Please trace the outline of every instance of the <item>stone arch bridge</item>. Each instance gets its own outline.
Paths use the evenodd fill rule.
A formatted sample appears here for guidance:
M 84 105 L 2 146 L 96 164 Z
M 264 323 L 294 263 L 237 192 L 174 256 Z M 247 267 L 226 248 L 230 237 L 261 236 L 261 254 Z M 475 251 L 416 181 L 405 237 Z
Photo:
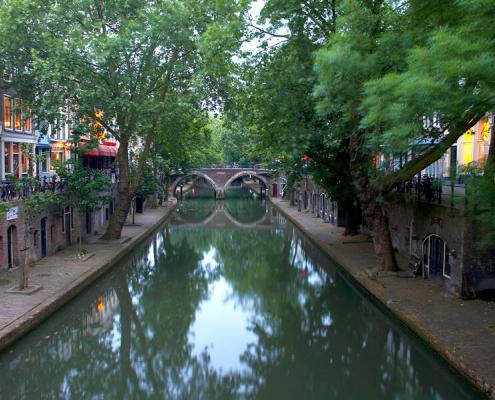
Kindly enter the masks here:
M 217 199 L 223 199 L 225 192 L 234 181 L 242 177 L 252 177 L 263 185 L 266 191 L 270 187 L 271 177 L 275 170 L 256 168 L 226 168 L 206 168 L 194 169 L 186 173 L 177 173 L 171 175 L 172 183 L 170 187 L 171 193 L 174 197 L 180 183 L 185 179 L 189 177 L 194 177 L 203 178 L 211 185 L 215 192 Z

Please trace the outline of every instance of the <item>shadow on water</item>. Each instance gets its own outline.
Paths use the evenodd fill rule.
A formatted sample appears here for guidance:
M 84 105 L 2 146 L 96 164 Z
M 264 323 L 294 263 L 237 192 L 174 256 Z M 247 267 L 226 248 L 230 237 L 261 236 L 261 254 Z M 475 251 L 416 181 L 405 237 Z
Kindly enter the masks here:
M 350 286 L 328 259 L 276 211 L 256 200 L 238 195 L 221 202 L 185 199 L 174 217 L 148 241 L 118 266 L 39 327 L 0 356 L 0 399 L 58 398 L 161 399 L 478 399 L 480 394 L 431 354 L 429 350 Z M 260 215 L 260 207 L 267 221 L 251 227 Z M 216 214 L 233 218 L 211 219 Z

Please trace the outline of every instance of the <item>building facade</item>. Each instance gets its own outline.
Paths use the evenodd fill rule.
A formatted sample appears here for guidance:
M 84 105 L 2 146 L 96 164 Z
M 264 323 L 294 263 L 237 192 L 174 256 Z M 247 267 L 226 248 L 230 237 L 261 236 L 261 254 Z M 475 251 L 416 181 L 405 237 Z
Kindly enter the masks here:
M 30 176 L 36 176 L 37 164 L 34 162 L 36 153 L 36 138 L 32 123 L 31 115 L 28 109 L 23 106 L 22 99 L 18 98 L 14 90 L 0 90 L 0 151 L 2 155 L 0 158 L 0 177 L 2 181 L 10 181 L 16 178 L 20 178 Z M 0 77 L 0 88 L 5 83 Z

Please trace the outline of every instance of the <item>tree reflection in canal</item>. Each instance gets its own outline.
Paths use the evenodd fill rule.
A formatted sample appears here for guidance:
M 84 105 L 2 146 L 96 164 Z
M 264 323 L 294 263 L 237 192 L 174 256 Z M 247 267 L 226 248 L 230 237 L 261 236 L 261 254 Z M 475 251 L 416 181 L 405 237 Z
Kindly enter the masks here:
M 278 214 L 251 198 L 231 199 L 221 202 L 186 200 L 165 227 L 121 265 L 0 357 L 0 398 L 73 398 L 138 399 L 142 398 L 217 399 L 241 398 L 336 399 L 364 398 L 375 399 L 450 399 L 479 398 L 477 394 L 445 366 L 429 354 L 428 349 L 411 337 L 350 286 L 330 261 Z

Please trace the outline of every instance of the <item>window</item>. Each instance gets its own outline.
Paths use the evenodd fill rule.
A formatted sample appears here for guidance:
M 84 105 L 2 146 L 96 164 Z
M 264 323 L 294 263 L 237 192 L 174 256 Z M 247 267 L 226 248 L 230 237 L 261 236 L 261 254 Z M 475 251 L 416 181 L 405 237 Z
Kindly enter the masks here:
M 23 113 L 23 127 L 24 131 L 29 132 L 31 132 L 31 114 L 28 110 L 27 112 Z
M 12 129 L 12 98 L 8 96 L 4 96 L 4 125 L 5 129 Z
M 14 124 L 15 130 L 22 130 L 22 117 L 21 106 L 21 102 L 19 99 L 15 99 L 14 102 Z
M 12 160 L 12 143 L 10 142 L 5 142 L 4 145 L 4 158 L 5 170 L 5 174 L 11 174 L 12 172 L 12 164 L 11 166 Z
M 20 163 L 19 144 L 17 143 L 13 143 L 13 171 L 15 176 L 18 177 L 19 177 L 20 171 L 19 166 L 20 168 Z
M 39 165 L 39 170 L 42 172 L 48 172 L 48 167 L 49 151 L 45 150 L 41 150 L 39 153 L 39 160 L 40 158 Z
M 26 144 L 21 144 L 20 149 L 21 147 L 21 158 L 22 174 L 23 176 L 27 175 L 27 174 L 29 167 L 29 159 L 28 150 L 30 146 Z

